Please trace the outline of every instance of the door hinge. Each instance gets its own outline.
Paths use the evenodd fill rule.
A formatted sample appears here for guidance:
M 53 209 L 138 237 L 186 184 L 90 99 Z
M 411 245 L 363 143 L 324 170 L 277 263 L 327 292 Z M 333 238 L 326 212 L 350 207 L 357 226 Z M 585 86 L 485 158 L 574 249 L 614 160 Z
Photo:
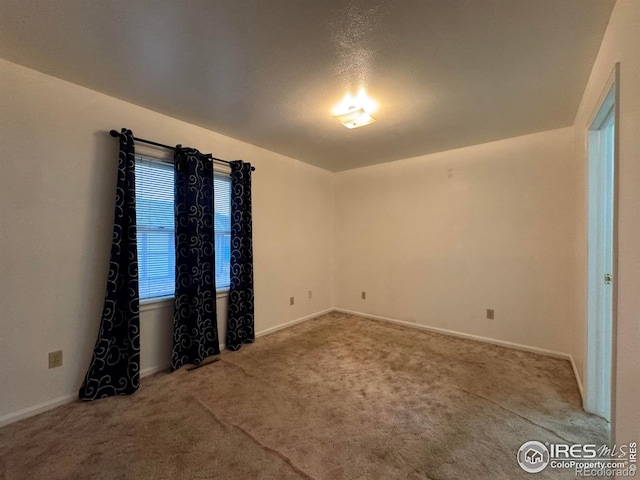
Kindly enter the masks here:
M 607 284 L 612 284 L 612 274 L 607 273 L 605 274 L 604 275 L 604 283 Z

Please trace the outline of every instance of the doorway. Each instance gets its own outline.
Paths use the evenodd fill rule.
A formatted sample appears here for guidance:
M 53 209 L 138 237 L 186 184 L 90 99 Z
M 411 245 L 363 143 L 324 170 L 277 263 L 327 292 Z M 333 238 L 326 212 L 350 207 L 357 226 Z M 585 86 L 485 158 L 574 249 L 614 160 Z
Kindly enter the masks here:
M 607 85 L 587 133 L 588 165 L 588 296 L 587 383 L 585 409 L 611 421 L 614 391 L 614 370 L 617 258 L 616 249 L 617 227 L 617 181 L 618 85 L 619 69 L 617 64 L 615 70 Z

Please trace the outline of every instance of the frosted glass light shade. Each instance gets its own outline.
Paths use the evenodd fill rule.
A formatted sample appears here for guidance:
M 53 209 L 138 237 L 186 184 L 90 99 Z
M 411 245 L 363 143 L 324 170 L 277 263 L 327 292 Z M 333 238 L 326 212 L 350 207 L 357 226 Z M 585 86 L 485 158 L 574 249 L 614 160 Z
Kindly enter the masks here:
M 335 118 L 347 128 L 351 129 L 356 128 L 374 123 L 377 120 L 369 114 L 362 108 L 358 108 L 349 111 L 343 114 L 334 115 L 334 119 Z

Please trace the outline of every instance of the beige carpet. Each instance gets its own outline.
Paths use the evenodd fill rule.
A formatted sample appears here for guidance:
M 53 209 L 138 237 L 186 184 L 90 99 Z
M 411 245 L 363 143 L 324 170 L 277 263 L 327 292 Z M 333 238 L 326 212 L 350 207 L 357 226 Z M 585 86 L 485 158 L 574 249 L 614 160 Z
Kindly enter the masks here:
M 0 479 L 233 479 L 462 479 L 573 478 L 572 473 L 547 470 L 537 475 L 525 474 L 515 461 L 517 449 L 527 440 L 606 443 L 608 436 L 605 421 L 582 412 L 577 388 L 569 362 L 342 314 L 332 313 L 262 338 L 238 352 L 224 352 L 217 363 L 189 372 L 163 373 L 142 380 L 140 389 L 134 396 L 110 398 L 89 403 L 73 403 L 0 429 Z

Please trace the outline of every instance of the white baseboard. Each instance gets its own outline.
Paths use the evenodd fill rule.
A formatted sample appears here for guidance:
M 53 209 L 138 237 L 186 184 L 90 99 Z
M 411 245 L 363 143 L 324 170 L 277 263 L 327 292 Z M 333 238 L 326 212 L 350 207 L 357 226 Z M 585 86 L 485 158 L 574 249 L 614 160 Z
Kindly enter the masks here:
M 0 417 L 0 427 L 16 422 L 23 419 L 31 417 L 65 404 L 70 403 L 78 399 L 78 393 L 74 391 L 74 393 L 46 401 L 30 407 L 25 408 L 16 412 L 13 412 Z M 140 377 L 142 378 L 166 369 L 170 366 L 166 365 L 160 365 L 146 368 L 140 371 Z
M 255 336 L 256 338 L 270 334 L 297 324 L 320 316 L 331 312 L 335 310 L 333 308 L 329 308 L 303 317 L 298 318 L 280 325 L 256 332 Z M 224 351 L 226 347 L 225 343 L 219 343 L 220 351 Z
M 434 327 L 424 325 L 406 321 L 385 317 L 339 308 L 333 310 L 340 312 L 363 317 L 397 324 L 409 327 L 446 335 L 478 341 L 504 347 L 530 352 L 571 361 L 571 355 L 567 353 L 506 341 L 470 334 Z
M 334 308 L 335 311 L 377 320 L 393 323 L 409 327 L 462 338 L 469 339 L 513 349 L 530 352 L 561 359 L 568 360 L 571 365 L 581 397 L 583 410 L 585 403 L 585 394 L 582 381 L 573 357 L 571 354 L 505 341 L 439 328 L 427 326 L 419 324 L 386 317 L 379 316 L 340 308 Z
M 584 389 L 574 359 L 570 354 L 511 342 L 434 327 L 427 326 L 406 321 L 339 308 L 329 308 L 255 333 L 257 337 L 264 336 L 334 311 L 392 323 L 418 329 L 492 344 L 500 346 L 540 354 L 570 361 L 584 405 Z M 77 399 L 77 393 L 73 393 L 26 408 L 0 417 L 0 427 L 38 414 L 73 401 Z M 168 368 L 168 365 L 157 365 L 140 370 L 141 378 L 151 375 Z M 224 351 L 225 345 L 220 343 L 220 349 Z
M 26 418 L 31 417 L 65 404 L 70 403 L 78 399 L 78 392 L 74 393 L 47 401 L 41 403 L 0 417 L 0 427 L 7 425 Z M 257 338 L 314 318 L 333 311 L 331 308 L 308 315 L 280 325 L 266 329 L 256 333 Z M 170 368 L 169 365 L 156 365 L 140 370 L 140 377 L 142 378 Z M 225 349 L 225 344 L 220 344 L 221 351 Z
M 584 410 L 585 400 L 585 395 L 582 380 L 577 368 L 577 366 L 572 355 L 570 355 L 570 362 L 575 376 L 582 401 L 582 405 Z
M 329 308 L 297 319 L 278 325 L 274 327 L 268 328 L 259 332 L 256 332 L 256 338 L 273 333 L 278 331 L 317 317 L 318 317 L 331 312 L 335 310 L 334 308 Z
M 140 377 L 143 378 L 154 374 L 164 370 L 168 370 L 170 368 L 170 364 L 165 364 L 163 365 L 159 365 L 148 367 L 144 369 L 141 369 L 140 373 Z
M 0 427 L 4 426 L 29 417 L 34 416 L 59 406 L 72 402 L 78 398 L 77 391 L 76 393 L 60 397 L 29 407 L 23 409 L 16 412 L 13 412 L 0 417 Z

